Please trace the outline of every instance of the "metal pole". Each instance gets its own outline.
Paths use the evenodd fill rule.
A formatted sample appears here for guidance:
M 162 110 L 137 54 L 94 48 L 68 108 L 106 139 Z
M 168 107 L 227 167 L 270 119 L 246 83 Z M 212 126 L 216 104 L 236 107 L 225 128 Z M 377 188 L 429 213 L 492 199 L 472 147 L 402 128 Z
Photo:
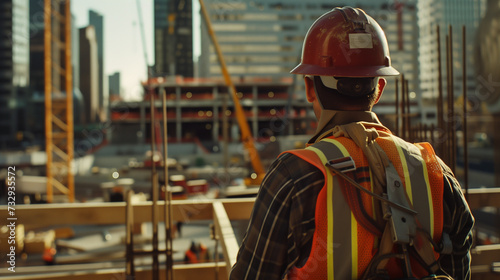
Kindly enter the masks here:
M 395 111 L 396 109 L 395 116 L 396 114 L 395 121 L 395 134 L 399 136 L 400 136 L 399 133 L 399 79 L 400 78 L 396 77 L 395 82 Z
M 153 280 L 159 280 L 159 273 L 158 250 L 158 209 L 157 205 L 158 197 L 158 178 L 156 169 L 155 156 L 156 149 L 155 144 L 155 108 L 155 104 L 154 92 L 151 95 L 150 109 L 151 123 L 151 153 L 152 183 L 152 210 L 153 232 L 153 237 L 152 241 L 153 249 L 153 266 L 152 270 Z
M 71 19 L 70 0 L 66 0 L 65 5 L 65 71 L 66 93 L 66 114 L 67 136 L 66 146 L 68 159 L 67 160 L 68 166 L 67 182 L 69 201 L 73 203 L 75 199 L 74 188 L 74 178 L 71 165 L 74 157 L 74 130 L 73 107 L 73 95 L 72 97 L 73 89 L 72 65 L 71 56 L 72 58 L 71 49 Z
M 436 128 L 434 124 L 431 124 L 431 128 L 430 128 L 431 130 L 430 137 L 432 145 L 434 145 L 435 141 L 435 136 L 433 132 L 434 132 L 435 128 Z
M 167 163 L 168 155 L 168 145 L 167 138 L 168 140 L 167 127 L 167 100 L 166 91 L 163 87 L 162 92 L 163 121 L 163 145 L 164 170 L 165 192 L 165 228 L 166 238 L 165 242 L 166 250 L 166 280 L 173 280 L 173 254 L 172 233 L 172 215 L 171 196 L 171 192 L 168 187 L 168 167 Z
M 443 100 L 442 77 L 442 63 L 441 52 L 440 31 L 440 25 L 436 26 L 437 32 L 437 45 L 438 77 L 438 90 L 437 111 L 438 121 L 437 128 L 440 133 L 443 133 L 443 135 L 439 135 L 444 138 L 444 124 L 443 115 Z M 447 160 L 444 156 L 444 139 L 439 139 L 438 148 L 438 154 L 443 160 Z
M 462 28 L 462 61 L 463 65 L 462 74 L 463 103 L 463 121 L 462 119 L 463 125 L 463 142 L 464 176 L 465 192 L 466 200 L 468 197 L 468 141 L 467 137 L 468 133 L 467 128 L 467 100 L 468 102 L 467 95 L 467 85 L 466 80 L 467 82 L 466 55 L 466 29 L 465 24 Z
M 126 206 L 125 210 L 126 210 L 125 216 L 126 220 L 126 270 L 125 272 L 127 280 L 135 280 L 134 252 L 133 231 L 134 218 L 133 220 L 133 209 L 132 200 L 133 191 L 129 190 L 126 194 Z
M 224 167 L 225 179 L 226 181 L 220 186 L 225 193 L 226 189 L 226 188 L 229 183 L 230 179 L 229 173 L 228 169 L 229 169 L 229 128 L 228 117 L 226 113 L 227 109 L 228 98 L 228 94 L 225 92 L 222 96 L 222 120 L 223 126 L 222 124 L 223 146 L 223 157 Z
M 449 51 L 449 81 L 450 85 L 448 99 L 449 97 L 449 117 L 450 119 L 449 124 L 449 128 L 450 134 L 449 134 L 451 142 L 450 149 L 450 167 L 455 174 L 456 156 L 456 138 L 455 123 L 454 100 L 454 81 L 453 60 L 454 62 L 453 53 L 453 44 L 452 27 L 453 26 L 449 25 L 449 45 L 448 43 Z
M 447 93 L 446 100 L 447 108 L 446 117 L 447 115 L 446 126 L 446 137 L 445 156 L 445 162 L 451 169 L 451 163 L 450 148 L 451 144 L 450 141 L 451 137 L 450 132 L 450 81 L 450 71 L 449 69 L 450 65 L 449 60 L 450 62 L 449 51 L 449 35 L 446 35 L 446 48 L 445 46 L 446 54 L 446 82 L 447 88 L 446 86 Z
M 405 86 L 405 91 L 402 93 L 406 96 L 405 97 L 406 104 L 403 105 L 406 106 L 406 125 L 408 132 L 407 140 L 412 141 L 413 141 L 412 137 L 412 133 L 410 118 L 410 105 L 409 86 L 409 82 L 408 80 L 404 80 Z
M 401 110 L 402 118 L 402 132 L 401 134 L 403 139 L 408 140 L 407 136 L 406 135 L 407 131 L 406 122 L 406 109 L 405 102 L 406 104 L 405 95 L 405 83 L 404 74 L 401 74 L 401 78 L 402 94 Z
M 45 86 L 45 132 L 47 164 L 46 169 L 47 183 L 46 188 L 47 198 L 47 202 L 50 203 L 53 201 L 53 189 L 52 182 L 53 178 L 52 165 L 52 114 L 52 57 L 51 50 L 52 52 L 51 19 L 52 15 L 51 4 L 51 0 L 45 0 L 44 5 L 44 68 L 45 74 L 44 78 Z

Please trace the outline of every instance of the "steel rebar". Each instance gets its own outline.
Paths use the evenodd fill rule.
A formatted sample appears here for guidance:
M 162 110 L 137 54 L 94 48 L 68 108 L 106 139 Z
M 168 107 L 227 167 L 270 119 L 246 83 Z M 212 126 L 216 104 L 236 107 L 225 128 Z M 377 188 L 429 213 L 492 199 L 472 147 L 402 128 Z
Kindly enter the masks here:
M 152 174 L 151 178 L 152 190 L 152 211 L 153 233 L 152 241 L 153 251 L 152 258 L 153 256 L 152 275 L 153 280 L 159 280 L 159 272 L 158 249 L 158 208 L 157 204 L 158 198 L 158 176 L 156 168 L 155 158 L 156 152 L 155 141 L 156 137 L 155 130 L 156 125 L 155 122 L 155 104 L 154 91 L 151 95 L 150 109 L 151 129 L 151 166 Z
M 406 136 L 408 128 L 406 126 L 406 109 L 405 102 L 406 104 L 405 96 L 404 92 L 405 92 L 405 82 L 404 74 L 401 74 L 401 78 L 402 96 L 402 100 L 401 104 L 398 104 L 398 106 L 401 106 L 401 116 L 402 120 L 401 131 L 401 137 L 406 140 L 408 140 L 407 136 Z
M 165 210 L 165 231 L 166 261 L 166 280 L 173 280 L 173 253 L 172 230 L 172 207 L 171 203 L 172 197 L 171 191 L 168 187 L 168 167 L 167 163 L 168 157 L 168 144 L 167 121 L 167 103 L 166 92 L 163 87 L 160 91 L 162 92 L 163 126 L 163 156 L 164 176 L 165 192 L 164 190 Z
M 395 116 L 395 134 L 399 136 L 399 79 L 400 78 L 396 77 L 395 82 L 395 111 L 396 109 Z
M 438 92 L 437 109 L 437 113 L 438 121 L 437 128 L 439 135 L 438 151 L 438 155 L 444 160 L 446 160 L 445 153 L 445 142 L 443 138 L 445 137 L 444 120 L 443 99 L 442 76 L 442 67 L 441 46 L 440 33 L 440 29 L 439 24 L 436 28 L 437 34 L 437 45 L 438 77 Z
M 464 172 L 464 176 L 465 192 L 466 200 L 468 197 L 468 143 L 467 145 L 468 140 L 467 121 L 467 87 L 466 89 L 467 83 L 466 84 L 467 79 L 466 46 L 466 29 L 465 24 L 462 28 L 462 61 L 463 65 L 462 74 L 463 104 L 463 114 L 462 118 L 463 136 L 462 134 L 463 140 L 463 146 Z
M 449 150 L 449 164 L 451 169 L 455 174 L 456 156 L 456 136 L 455 123 L 454 100 L 454 81 L 453 60 L 454 62 L 453 53 L 453 44 L 452 27 L 453 26 L 449 25 L 448 44 L 449 59 L 448 64 L 449 89 L 448 90 L 448 117 L 449 119 L 448 124 L 449 136 L 450 145 L 448 146 Z
M 126 224 L 126 270 L 125 272 L 127 280 L 134 280 L 135 278 L 134 252 L 133 231 L 133 210 L 132 199 L 133 191 L 129 190 L 126 194 L 126 206 L 125 211 L 126 209 L 125 217 L 126 221 L 125 226 Z

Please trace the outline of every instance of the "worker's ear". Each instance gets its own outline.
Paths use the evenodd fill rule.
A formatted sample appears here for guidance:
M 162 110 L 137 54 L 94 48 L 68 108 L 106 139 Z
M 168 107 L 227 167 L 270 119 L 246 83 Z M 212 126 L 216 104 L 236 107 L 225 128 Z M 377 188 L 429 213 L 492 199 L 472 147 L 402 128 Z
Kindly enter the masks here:
M 380 77 L 378 81 L 378 87 L 377 85 L 378 94 L 377 98 L 374 103 L 374 104 L 378 103 L 379 100 L 382 95 L 384 89 L 387 83 L 386 79 L 381 77 Z
M 315 101 L 317 97 L 316 98 L 316 93 L 314 87 L 314 82 L 311 78 L 307 77 L 304 77 L 307 101 L 311 103 Z

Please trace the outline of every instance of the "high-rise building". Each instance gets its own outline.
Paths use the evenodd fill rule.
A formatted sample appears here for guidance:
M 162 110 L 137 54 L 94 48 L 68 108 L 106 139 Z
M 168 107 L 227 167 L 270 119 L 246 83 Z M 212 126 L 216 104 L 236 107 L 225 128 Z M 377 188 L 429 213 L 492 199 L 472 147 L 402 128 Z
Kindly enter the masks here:
M 289 71 L 295 67 L 300 61 L 302 46 L 305 35 L 312 24 L 319 16 L 336 7 L 353 6 L 363 9 L 379 23 L 386 33 L 393 65 L 409 79 L 409 92 L 418 92 L 418 46 L 416 42 L 418 35 L 416 0 L 400 1 L 392 0 L 382 1 L 360 0 L 354 3 L 350 1 L 304 1 L 300 0 L 280 1 L 263 0 L 250 2 L 238 0 L 229 1 L 225 0 L 206 0 L 206 4 L 211 21 L 231 76 L 240 77 L 244 76 L 281 78 L 290 76 Z M 201 42 L 201 56 L 199 60 L 200 77 L 220 77 L 222 73 L 215 50 L 209 36 L 202 27 Z M 380 104 L 375 110 L 379 113 L 394 114 L 395 88 L 394 78 L 388 78 L 389 83 L 384 92 Z M 302 77 L 296 76 L 295 94 L 291 99 L 304 98 Z M 200 25 L 206 25 L 203 18 Z
M 420 74 L 421 89 L 423 97 L 433 102 L 438 97 L 438 73 L 439 69 L 437 31 L 438 25 L 440 30 L 441 57 L 442 86 L 443 92 L 447 93 L 446 52 L 446 38 L 450 35 L 449 28 L 451 25 L 452 31 L 451 35 L 453 40 L 452 46 L 453 64 L 453 76 L 455 81 L 453 86 L 455 97 L 462 94 L 462 81 L 464 78 L 462 74 L 462 26 L 466 26 L 466 48 L 467 58 L 466 62 L 467 68 L 466 78 L 467 84 L 467 91 L 473 93 L 475 88 L 474 59 L 473 55 L 474 45 L 476 41 L 476 32 L 482 12 L 484 9 L 484 1 L 454 0 L 443 0 L 439 1 L 421 0 L 418 3 L 418 20 L 420 29 L 419 44 L 419 52 Z
M 30 50 L 29 54 L 30 60 L 30 87 L 33 92 L 39 95 L 44 95 L 45 76 L 44 75 L 44 31 L 45 27 L 44 20 L 44 1 L 30 0 L 29 6 L 30 16 Z
M 109 98 L 108 91 L 106 88 L 104 69 L 104 17 L 99 13 L 93 10 L 89 10 L 89 25 L 94 26 L 95 31 L 95 35 L 97 46 L 98 68 L 98 80 L 99 112 L 100 120 L 104 122 L 107 118 L 109 109 Z
M 99 121 L 99 108 L 98 81 L 98 50 L 95 29 L 93 25 L 89 25 L 80 29 L 79 39 L 80 43 L 80 90 L 81 90 L 84 102 L 84 123 L 95 123 Z
M 79 89 L 80 85 L 79 76 L 80 78 L 79 71 L 79 36 L 79 32 L 78 28 L 75 23 L 76 23 L 76 19 L 74 15 L 72 15 L 71 22 L 72 45 L 71 48 L 72 61 L 73 69 L 72 67 L 73 75 L 73 84 L 75 89 Z
M 162 76 L 177 75 L 188 77 L 194 77 L 193 48 L 193 37 L 192 6 L 192 2 L 183 0 L 154 0 L 154 22 L 155 60 L 154 75 Z
M 114 96 L 121 97 L 120 95 L 121 95 L 120 77 L 120 73 L 118 72 L 116 72 L 111 75 L 108 76 L 109 93 L 110 97 Z
M 22 95 L 29 83 L 29 13 L 28 0 L 0 0 L 0 10 L 3 14 L 0 18 L 0 38 L 3 38 L 0 44 L 0 144 L 0 148 L 6 148 L 8 144 L 16 142 L 16 135 L 19 129 L 19 125 L 23 124 L 23 114 L 21 108 L 25 99 Z

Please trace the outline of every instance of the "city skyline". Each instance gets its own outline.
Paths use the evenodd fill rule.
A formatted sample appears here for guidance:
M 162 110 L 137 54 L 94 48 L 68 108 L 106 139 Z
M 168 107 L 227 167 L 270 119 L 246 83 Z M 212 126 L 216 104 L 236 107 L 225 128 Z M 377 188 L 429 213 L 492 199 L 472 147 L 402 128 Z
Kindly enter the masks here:
M 153 40 L 153 18 L 152 14 L 153 8 L 153 0 L 140 0 L 141 8 L 147 57 L 147 64 L 145 61 L 141 30 L 138 13 L 137 4 L 135 0 L 109 0 L 105 1 L 93 0 L 77 0 L 71 2 L 71 9 L 75 19 L 75 25 L 79 28 L 89 25 L 89 9 L 97 12 L 103 16 L 104 34 L 104 77 L 107 81 L 107 76 L 117 72 L 121 72 L 121 86 L 124 90 L 123 97 L 127 100 L 140 100 L 142 96 L 142 90 L 141 82 L 146 80 L 147 76 L 147 69 L 146 65 L 151 65 L 154 63 Z

